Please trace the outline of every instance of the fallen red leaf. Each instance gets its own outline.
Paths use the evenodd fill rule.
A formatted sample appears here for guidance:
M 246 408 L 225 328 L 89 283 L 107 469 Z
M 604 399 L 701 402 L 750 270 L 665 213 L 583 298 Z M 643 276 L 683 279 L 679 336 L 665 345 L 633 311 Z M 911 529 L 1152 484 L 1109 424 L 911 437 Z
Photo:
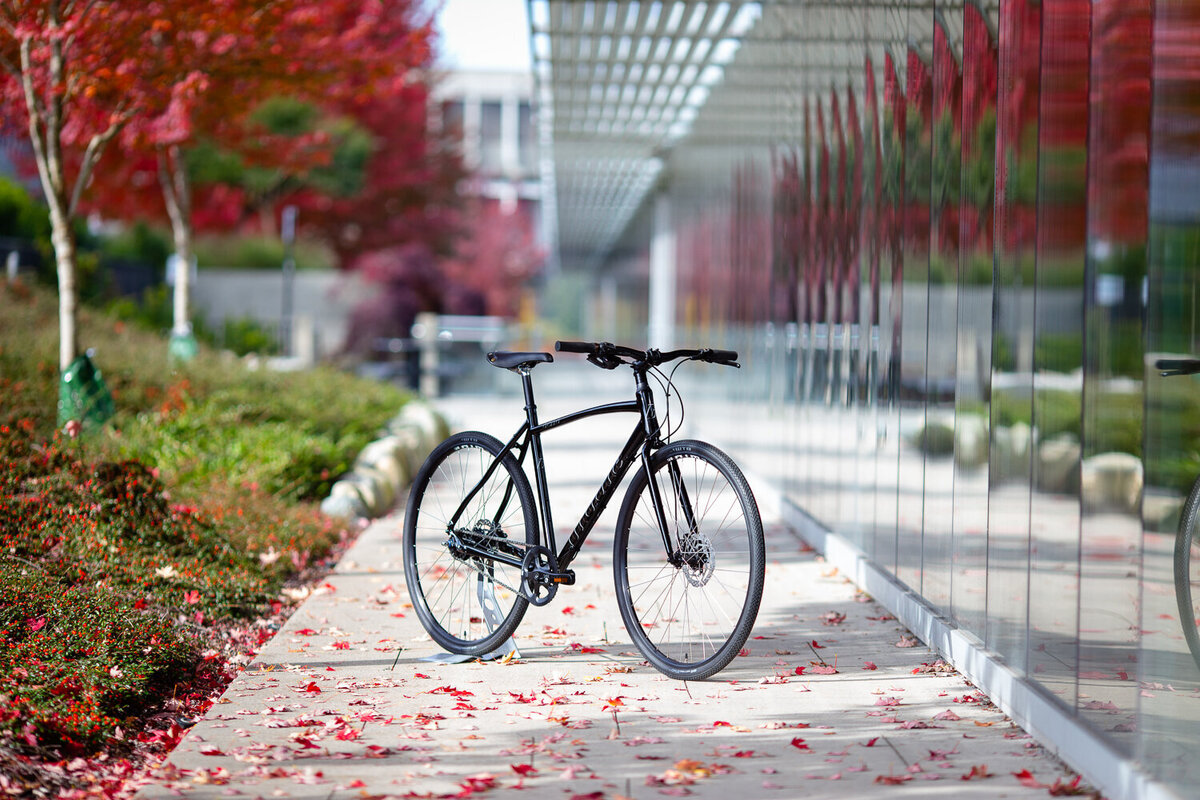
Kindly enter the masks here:
M 1012 773 L 1022 785 L 1028 788 L 1049 788 L 1047 784 L 1042 784 L 1037 780 L 1027 768 L 1021 771 Z
M 961 776 L 961 780 L 971 780 L 990 778 L 993 774 L 989 772 L 987 766 L 983 764 L 972 766 L 969 772 Z
M 811 753 L 811 748 L 807 745 L 804 739 L 799 737 L 796 737 L 791 740 L 791 745 L 796 748 L 803 751 L 810 751 Z
M 879 775 L 874 778 L 874 783 L 885 785 L 899 785 L 912 779 L 912 775 Z
M 1068 783 L 1063 783 L 1062 779 L 1057 779 L 1053 785 L 1049 787 L 1049 794 L 1052 796 L 1070 796 L 1085 795 L 1089 793 L 1087 789 L 1080 787 L 1081 777 L 1077 775 L 1073 780 Z

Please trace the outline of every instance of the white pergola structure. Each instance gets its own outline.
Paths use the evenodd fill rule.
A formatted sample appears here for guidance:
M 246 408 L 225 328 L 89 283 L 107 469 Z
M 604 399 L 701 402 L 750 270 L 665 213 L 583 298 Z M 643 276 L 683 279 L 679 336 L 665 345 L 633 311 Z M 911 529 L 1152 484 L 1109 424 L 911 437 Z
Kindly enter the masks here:
M 668 168 L 685 168 L 686 156 L 676 165 L 667 164 L 673 154 L 687 147 L 741 149 L 799 141 L 804 97 L 827 100 L 830 91 L 864 90 L 864 53 L 891 48 L 898 65 L 904 65 L 904 50 L 910 43 L 928 52 L 932 31 L 907 30 L 907 12 L 913 8 L 933 10 L 936 0 L 872 0 L 853 2 L 829 0 L 528 0 L 545 187 L 546 231 L 560 263 L 585 270 L 602 264 L 640 209 L 661 218 L 664 211 L 652 212 L 646 202 Z M 882 63 L 875 63 L 877 91 L 882 91 Z

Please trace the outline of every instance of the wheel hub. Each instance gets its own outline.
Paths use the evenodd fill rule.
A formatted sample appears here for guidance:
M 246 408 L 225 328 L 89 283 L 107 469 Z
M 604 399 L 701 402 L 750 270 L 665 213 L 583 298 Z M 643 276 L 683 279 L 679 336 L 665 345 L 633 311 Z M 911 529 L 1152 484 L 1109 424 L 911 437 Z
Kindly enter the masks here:
M 698 531 L 693 531 L 684 536 L 681 542 L 680 553 L 680 566 L 687 581 L 692 585 L 698 587 L 706 585 L 715 570 L 715 563 L 711 541 L 706 535 Z

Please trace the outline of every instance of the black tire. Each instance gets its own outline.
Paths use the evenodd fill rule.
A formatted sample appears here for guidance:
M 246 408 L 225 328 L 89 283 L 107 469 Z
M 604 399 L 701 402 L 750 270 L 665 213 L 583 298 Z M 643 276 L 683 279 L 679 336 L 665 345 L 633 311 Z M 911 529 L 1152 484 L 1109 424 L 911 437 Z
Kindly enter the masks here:
M 765 547 L 761 521 L 755 499 L 740 469 L 725 453 L 705 442 L 685 440 L 663 446 L 653 457 L 650 466 L 662 497 L 672 546 L 685 558 L 674 566 L 668 559 L 651 498 L 645 466 L 635 474 L 621 507 L 614 546 L 614 573 L 618 603 L 625 625 L 635 645 L 655 668 L 677 680 L 702 680 L 720 671 L 740 652 L 755 622 L 764 585 Z M 697 526 L 693 534 L 685 516 L 684 496 L 690 503 Z M 677 492 L 670 475 L 677 468 L 683 492 Z
M 537 539 L 537 518 L 529 481 L 511 453 L 495 437 L 479 432 L 456 433 L 435 448 L 416 475 L 409 496 L 403 530 L 403 560 L 406 580 L 414 608 L 427 633 L 443 648 L 457 654 L 480 655 L 494 651 L 513 634 L 529 604 L 521 594 L 521 570 L 498 561 L 451 551 L 448 545 L 450 518 L 499 455 L 500 463 L 481 490 L 469 502 L 453 528 L 478 542 L 496 546 L 518 560 Z M 497 606 L 488 614 L 483 607 L 494 598 Z M 501 519 L 493 519 L 508 495 Z
M 1198 544 L 1195 536 L 1200 514 L 1200 477 L 1193 485 L 1183 508 L 1174 551 L 1174 575 L 1179 618 L 1188 647 L 1196 664 L 1200 669 L 1200 634 L 1197 630 L 1197 611 L 1193 605 L 1192 588 L 1191 558 L 1193 545 Z

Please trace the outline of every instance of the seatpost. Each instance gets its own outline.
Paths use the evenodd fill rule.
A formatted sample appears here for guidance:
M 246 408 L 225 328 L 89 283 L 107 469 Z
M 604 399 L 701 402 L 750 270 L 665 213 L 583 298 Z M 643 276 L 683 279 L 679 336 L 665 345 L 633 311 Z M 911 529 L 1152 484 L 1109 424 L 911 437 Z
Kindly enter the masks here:
M 527 367 L 521 367 L 518 371 L 521 376 L 525 403 L 525 408 L 527 416 L 531 429 L 538 424 L 536 406 L 534 398 L 531 375 L 531 368 Z

